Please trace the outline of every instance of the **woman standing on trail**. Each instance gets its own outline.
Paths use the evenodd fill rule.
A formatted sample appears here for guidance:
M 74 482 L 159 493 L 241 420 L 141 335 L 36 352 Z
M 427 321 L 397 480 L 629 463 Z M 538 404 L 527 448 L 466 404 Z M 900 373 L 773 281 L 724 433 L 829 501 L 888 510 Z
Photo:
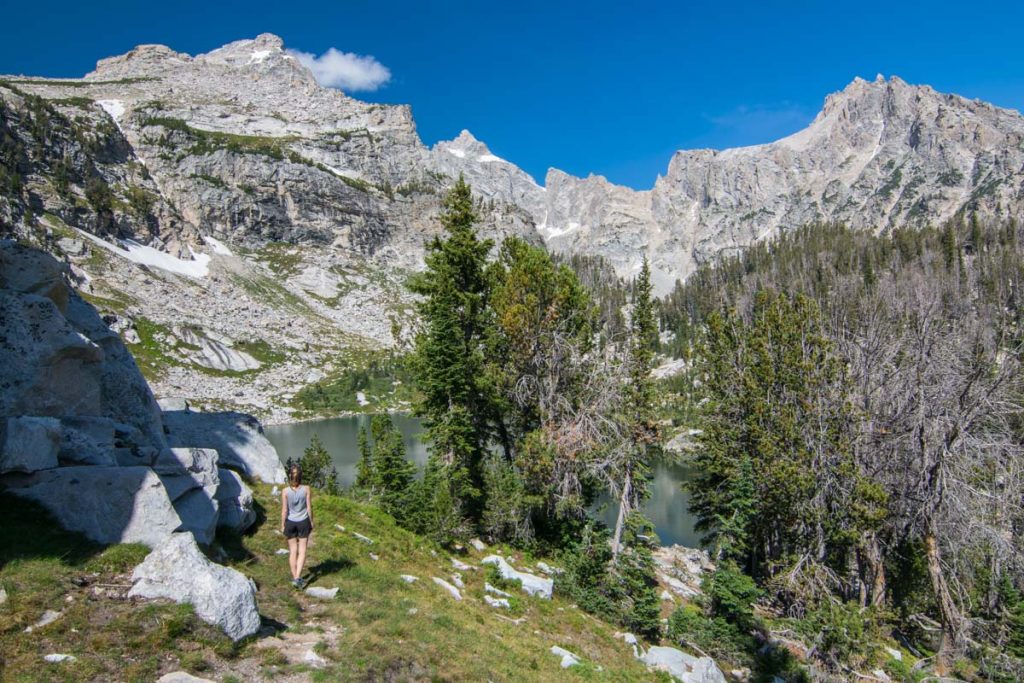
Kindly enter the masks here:
M 292 575 L 292 585 L 300 589 L 306 584 L 301 577 L 306 557 L 307 543 L 313 528 L 313 521 L 311 505 L 311 492 L 309 487 L 302 485 L 302 473 L 299 465 L 291 465 L 288 474 L 289 486 L 282 491 L 281 530 L 288 540 L 289 548 L 289 562 Z

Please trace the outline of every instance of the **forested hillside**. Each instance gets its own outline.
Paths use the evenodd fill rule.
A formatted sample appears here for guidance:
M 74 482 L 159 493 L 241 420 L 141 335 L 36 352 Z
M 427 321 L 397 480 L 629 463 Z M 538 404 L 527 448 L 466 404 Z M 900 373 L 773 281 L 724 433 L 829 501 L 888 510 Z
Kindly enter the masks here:
M 815 656 L 838 672 L 870 657 L 863 647 L 876 633 L 890 634 L 925 656 L 934 652 L 936 671 L 989 680 L 1019 680 L 1024 673 L 1024 463 L 1020 333 L 1024 235 L 1015 221 L 985 223 L 970 219 L 922 230 L 896 230 L 880 236 L 835 225 L 807 226 L 697 273 L 662 302 L 661 325 L 675 333 L 672 351 L 692 360 L 684 391 L 699 417 L 692 504 L 723 574 L 749 590 L 741 594 L 748 609 L 721 614 L 741 631 L 750 628 L 750 604 L 757 600 L 763 612 L 812 625 Z

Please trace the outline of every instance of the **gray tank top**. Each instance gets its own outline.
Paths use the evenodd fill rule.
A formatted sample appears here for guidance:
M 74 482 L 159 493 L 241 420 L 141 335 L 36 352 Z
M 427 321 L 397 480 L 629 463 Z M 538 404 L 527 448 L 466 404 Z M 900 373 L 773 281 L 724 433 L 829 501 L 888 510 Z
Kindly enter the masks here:
M 289 486 L 285 489 L 288 512 L 287 517 L 289 521 L 297 522 L 305 520 L 308 516 L 307 505 L 307 491 L 305 486 L 300 486 L 297 490 Z

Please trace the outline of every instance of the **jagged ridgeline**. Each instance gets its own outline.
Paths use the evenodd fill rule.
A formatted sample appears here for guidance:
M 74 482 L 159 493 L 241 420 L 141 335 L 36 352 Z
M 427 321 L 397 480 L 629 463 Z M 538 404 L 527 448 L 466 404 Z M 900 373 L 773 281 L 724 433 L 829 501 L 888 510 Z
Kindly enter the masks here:
M 579 179 L 552 168 L 542 185 L 467 132 L 429 148 L 419 139 L 410 107 L 365 103 L 320 85 L 276 36 L 266 34 L 194 56 L 151 44 L 102 61 L 82 79 L 1 78 L 0 229 L 70 260 L 83 293 L 120 327 L 158 395 L 189 395 L 201 405 L 237 407 L 277 421 L 339 410 L 403 407 L 409 398 L 377 370 L 408 349 L 416 317 L 404 281 L 423 266 L 424 244 L 437 233 L 441 195 L 462 174 L 479 202 L 481 235 L 500 241 L 514 235 L 572 258 L 599 258 L 627 283 L 637 276 L 643 255 L 648 256 L 656 295 L 663 295 L 697 268 L 785 230 L 814 222 L 837 221 L 871 232 L 940 223 L 955 216 L 1003 217 L 1020 213 L 1024 123 L 1019 113 L 891 79 L 857 80 L 829 98 L 809 128 L 775 143 L 731 150 L 680 151 L 650 190 L 636 191 L 595 176 Z M 612 323 L 617 305 L 608 305 L 602 316 Z

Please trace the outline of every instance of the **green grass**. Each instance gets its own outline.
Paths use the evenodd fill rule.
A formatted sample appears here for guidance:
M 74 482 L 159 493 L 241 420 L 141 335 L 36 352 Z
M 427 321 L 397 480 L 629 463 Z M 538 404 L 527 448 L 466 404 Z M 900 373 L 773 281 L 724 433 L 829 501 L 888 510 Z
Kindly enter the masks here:
M 235 645 L 216 629 L 199 621 L 190 607 L 159 602 L 133 603 L 122 598 L 131 570 L 148 552 L 138 545 L 97 546 L 75 534 L 61 531 L 42 509 L 0 494 L 0 583 L 11 597 L 0 609 L 0 680 L 13 681 L 152 680 L 177 669 L 215 680 L 283 679 L 308 673 L 313 681 L 415 680 L 520 681 L 555 680 L 633 681 L 670 680 L 644 670 L 621 640 L 614 639 L 615 627 L 584 613 L 559 595 L 549 602 L 517 594 L 513 611 L 498 611 L 483 603 L 485 570 L 464 572 L 463 601 L 457 602 L 430 580 L 433 575 L 450 581 L 453 570 L 447 553 L 423 538 L 401 529 L 381 510 L 346 498 L 313 494 L 315 527 L 306 568 L 313 585 L 340 588 L 337 600 L 318 601 L 292 589 L 285 556 L 275 554 L 286 545 L 276 526 L 277 500 L 266 485 L 255 486 L 256 502 L 271 512 L 248 535 L 224 534 L 214 544 L 228 556 L 226 563 L 255 580 L 261 616 L 285 634 L 307 634 L 309 646 L 327 661 L 325 669 L 311 670 L 304 664 L 289 664 L 283 653 L 254 637 Z M 563 671 L 550 646 L 562 646 L 583 658 L 583 665 Z M 30 635 L 22 632 L 48 609 L 64 611 L 60 619 Z M 49 665 L 41 657 L 51 651 L 74 655 L 78 661 Z M 462 560 L 477 567 L 482 555 L 473 552 Z M 420 577 L 413 585 L 402 582 L 401 573 Z M 371 546 L 357 540 L 354 531 L 375 540 Z M 121 586 L 119 595 L 105 595 L 105 586 Z
M 174 668 L 195 668 L 201 659 L 231 658 L 235 649 L 230 640 L 216 629 L 197 619 L 189 605 L 152 604 L 134 606 L 122 598 L 124 588 L 115 588 L 110 596 L 107 586 L 129 586 L 128 575 L 149 551 L 140 545 L 99 546 L 78 535 L 62 531 L 43 509 L 8 495 L 0 495 L 0 582 L 10 597 L 0 609 L 0 680 L 32 682 L 103 680 L 152 680 Z M 34 624 L 46 610 L 60 611 L 63 615 L 56 621 L 27 635 L 23 629 Z M 78 661 L 48 664 L 41 658 L 50 652 L 74 655 Z
M 10 79 L 8 82 L 20 85 L 36 85 L 55 86 L 77 88 L 84 88 L 99 85 L 126 85 L 161 80 L 157 77 L 129 77 L 127 78 L 112 80 L 97 80 L 91 81 L 36 79 Z
M 297 136 L 274 137 L 236 134 L 198 129 L 188 125 L 184 120 L 170 117 L 150 116 L 141 121 L 143 127 L 161 127 L 166 130 L 182 133 L 194 142 L 188 150 L 188 154 L 200 156 L 207 155 L 220 149 L 225 149 L 234 153 L 264 155 L 279 161 L 286 159 L 299 163 L 309 163 L 288 149 L 288 144 L 296 140 Z
M 174 338 L 170 328 L 143 317 L 135 318 L 135 327 L 141 342 L 129 346 L 130 351 L 143 375 L 149 381 L 156 381 L 163 377 L 168 367 L 172 365 L 181 365 L 180 361 L 166 353 L 166 344 L 165 340 Z
M 517 595 L 518 609 L 501 613 L 483 603 L 485 571 L 463 572 L 463 602 L 456 602 L 430 580 L 433 575 L 451 581 L 452 568 L 446 553 L 423 538 L 399 528 L 390 517 L 374 507 L 345 498 L 314 494 L 315 527 L 307 564 L 315 585 L 340 588 L 336 601 L 316 603 L 288 587 L 287 558 L 273 553 L 285 545 L 270 520 L 254 534 L 225 542 L 237 567 L 253 577 L 260 587 L 261 613 L 285 624 L 311 621 L 310 631 L 332 624 L 345 625 L 345 633 L 335 640 L 328 638 L 314 648 L 330 662 L 313 680 L 380 680 L 389 672 L 400 681 L 410 677 L 421 680 L 623 680 L 659 680 L 633 660 L 629 648 L 614 639 L 614 627 L 585 614 L 560 597 L 547 601 Z M 548 651 L 553 644 L 567 648 L 584 658 L 586 665 L 563 672 L 558 659 Z M 302 670 L 276 660 L 263 670 L 267 676 L 282 676 Z M 276 502 L 267 496 L 267 487 L 259 487 L 257 497 L 273 511 Z M 417 575 L 420 580 L 410 586 L 399 579 L 399 574 Z M 371 547 L 356 539 L 354 531 L 375 540 Z M 478 565 L 480 557 L 462 558 L 471 565 Z M 526 619 L 517 625 L 499 616 Z M 380 556 L 378 562 L 369 558 L 370 551 Z
M 369 353 L 361 354 L 351 353 L 351 359 L 341 371 L 321 381 L 305 387 L 297 393 L 291 404 L 303 414 L 320 415 L 334 415 L 348 413 L 365 413 L 407 408 L 416 396 L 411 376 L 402 358 L 392 358 L 382 353 Z M 364 406 L 359 405 L 356 394 L 362 391 L 369 403 Z

